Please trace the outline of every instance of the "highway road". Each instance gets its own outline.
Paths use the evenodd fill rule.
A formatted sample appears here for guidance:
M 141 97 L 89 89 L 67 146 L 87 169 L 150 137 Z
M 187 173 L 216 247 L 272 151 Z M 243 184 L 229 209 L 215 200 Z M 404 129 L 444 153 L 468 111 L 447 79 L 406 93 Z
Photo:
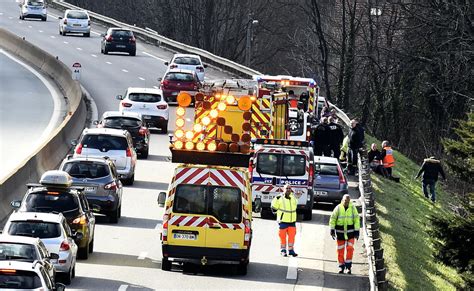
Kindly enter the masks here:
M 0 173 L 0 181 L 4 178 L 34 152 L 63 119 L 66 111 L 64 100 L 54 82 L 33 68 L 16 57 L 0 49 L 0 158 L 1 162 Z
M 366 278 L 357 274 L 363 272 L 365 260 L 361 257 L 355 259 L 354 276 L 336 274 L 336 255 L 335 243 L 329 238 L 328 219 L 332 207 L 326 206 L 314 210 L 314 219 L 310 222 L 299 223 L 296 250 L 301 255 L 297 258 L 284 258 L 280 256 L 276 222 L 254 218 L 254 236 L 249 267 L 247 276 L 234 276 L 229 268 L 223 267 L 177 270 L 166 272 L 161 271 L 161 247 L 159 238 L 163 209 L 158 207 L 156 201 L 159 192 L 167 189 L 176 165 L 169 163 L 168 136 L 154 133 L 151 138 L 150 158 L 138 162 L 135 185 L 125 188 L 121 219 L 117 225 L 111 224 L 103 217 L 98 217 L 94 251 L 87 261 L 79 261 L 74 281 L 69 287 L 74 290 L 143 290 L 166 289 L 260 289 L 285 290 L 306 289 L 310 290 L 333 289 L 367 289 Z M 171 58 L 173 53 L 142 42 L 137 42 L 137 57 L 123 55 L 101 55 L 99 34 L 105 31 L 104 27 L 93 25 L 93 32 L 90 39 L 77 36 L 59 36 L 56 17 L 61 13 L 50 9 L 47 22 L 35 21 L 22 21 L 18 19 L 18 8 L 14 0 L 0 0 L 0 25 L 55 55 L 68 66 L 79 61 L 83 66 L 81 82 L 95 100 L 100 115 L 104 110 L 118 110 L 118 102 L 113 96 L 123 93 L 128 86 L 156 86 L 156 78 L 161 77 L 166 69 L 163 62 Z M 209 79 L 232 77 L 216 69 L 208 68 L 206 74 Z M 173 129 L 175 108 L 171 109 L 170 133 Z M 357 253 L 362 251 L 358 242 Z M 192 117 L 188 111 L 188 119 Z

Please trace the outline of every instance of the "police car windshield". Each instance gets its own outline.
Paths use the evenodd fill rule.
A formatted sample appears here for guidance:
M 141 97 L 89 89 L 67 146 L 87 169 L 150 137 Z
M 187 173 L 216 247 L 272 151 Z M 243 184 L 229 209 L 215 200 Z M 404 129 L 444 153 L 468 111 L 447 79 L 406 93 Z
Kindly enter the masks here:
M 305 156 L 301 155 L 282 154 L 268 153 L 259 153 L 257 160 L 257 172 L 261 174 L 265 174 L 275 176 L 304 176 L 306 173 L 306 160 Z
M 35 272 L 31 271 L 16 270 L 15 272 L 2 272 L 0 269 L 0 289 L 23 289 L 28 290 L 40 288 L 42 287 L 41 279 Z
M 77 217 L 79 214 L 79 202 L 77 197 L 68 193 L 64 193 L 52 191 L 44 192 L 30 193 L 26 199 L 26 212 L 58 212 L 63 213 L 64 216 L 68 217 Z M 47 194 L 49 193 L 55 193 L 53 194 Z
M 32 237 L 36 237 L 42 239 L 52 238 L 56 238 L 61 236 L 61 231 L 60 227 L 58 223 L 38 221 L 13 221 L 10 226 L 8 230 L 8 234 L 13 235 L 25 236 Z
M 31 262 L 38 259 L 38 257 L 34 246 L 29 244 L 15 243 L 4 242 L 0 242 L 0 260 L 19 260 Z
M 237 223 L 241 222 L 242 209 L 241 204 L 241 192 L 238 188 L 218 186 L 196 185 L 188 185 L 185 184 L 177 186 L 173 208 L 173 211 L 177 213 L 192 214 L 212 215 L 218 220 L 223 223 Z

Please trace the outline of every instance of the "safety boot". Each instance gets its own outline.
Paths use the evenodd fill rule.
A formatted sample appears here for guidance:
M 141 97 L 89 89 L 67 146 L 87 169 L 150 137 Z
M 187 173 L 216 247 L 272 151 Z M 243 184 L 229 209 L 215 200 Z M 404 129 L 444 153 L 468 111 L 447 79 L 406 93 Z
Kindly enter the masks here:
M 287 257 L 287 253 L 286 249 L 281 249 L 281 254 L 283 257 Z
M 297 257 L 298 255 L 298 253 L 297 255 L 293 249 L 292 249 L 290 250 L 289 251 L 289 255 L 294 256 L 292 257 Z

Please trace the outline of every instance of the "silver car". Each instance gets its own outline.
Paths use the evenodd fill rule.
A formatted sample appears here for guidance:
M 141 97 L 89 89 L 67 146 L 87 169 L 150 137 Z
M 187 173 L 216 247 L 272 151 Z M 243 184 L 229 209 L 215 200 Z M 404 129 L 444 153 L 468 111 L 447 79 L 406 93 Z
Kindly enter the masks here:
M 316 156 L 314 158 L 314 181 L 313 185 L 314 195 L 314 202 L 325 202 L 340 203 L 343 195 L 348 193 L 348 184 L 347 179 L 337 159 L 332 157 Z
M 73 157 L 108 157 L 114 162 L 120 178 L 125 185 L 133 185 L 135 176 L 135 169 L 137 161 L 137 155 L 134 148 L 132 138 L 130 134 L 127 130 L 123 130 L 106 128 L 92 128 L 88 129 L 84 129 L 79 141 L 73 141 L 73 145 L 76 145 Z
M 19 17 L 22 21 L 26 18 L 39 18 L 43 21 L 47 21 L 47 13 L 46 4 L 44 0 L 22 0 L 19 4 L 20 9 L 20 13 Z
M 47 213 L 23 212 L 13 212 L 10 216 L 4 228 L 4 232 L 10 235 L 37 237 L 42 241 L 50 253 L 58 254 L 59 258 L 56 260 L 52 260 L 58 276 L 63 276 L 65 284 L 70 284 L 75 275 L 76 256 L 78 248 L 75 241 L 82 239 L 82 233 L 78 233 L 72 234 L 65 218 L 61 213 L 57 214 Z
M 73 158 L 69 155 L 62 163 L 59 169 L 68 173 L 72 178 L 72 182 L 73 186 L 77 186 L 84 187 L 84 192 L 88 201 L 89 205 L 97 205 L 101 207 L 99 213 L 107 215 L 112 223 L 117 223 L 121 215 L 122 196 L 123 188 L 114 164 L 110 159 L 97 157 L 83 157 Z
M 65 35 L 68 33 L 82 33 L 86 37 L 90 37 L 91 25 L 90 18 L 88 12 L 83 10 L 69 10 L 69 9 L 64 12 L 64 16 L 59 17 L 59 35 Z

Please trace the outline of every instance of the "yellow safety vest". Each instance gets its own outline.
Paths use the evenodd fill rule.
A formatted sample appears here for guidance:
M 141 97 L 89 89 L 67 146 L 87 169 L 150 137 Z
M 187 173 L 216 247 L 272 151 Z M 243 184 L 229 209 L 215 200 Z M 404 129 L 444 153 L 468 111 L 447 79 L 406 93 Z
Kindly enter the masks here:
M 330 228 L 336 230 L 336 235 L 338 240 L 346 240 L 354 238 L 354 231 L 359 231 L 360 227 L 360 220 L 358 212 L 355 206 L 350 201 L 347 211 L 342 203 L 336 206 L 331 215 L 329 224 Z
M 285 194 L 281 194 L 272 199 L 271 207 L 275 210 L 277 210 L 277 222 L 290 223 L 296 222 L 297 217 L 297 213 L 296 211 L 298 202 L 293 193 L 291 193 L 289 199 L 285 198 Z

